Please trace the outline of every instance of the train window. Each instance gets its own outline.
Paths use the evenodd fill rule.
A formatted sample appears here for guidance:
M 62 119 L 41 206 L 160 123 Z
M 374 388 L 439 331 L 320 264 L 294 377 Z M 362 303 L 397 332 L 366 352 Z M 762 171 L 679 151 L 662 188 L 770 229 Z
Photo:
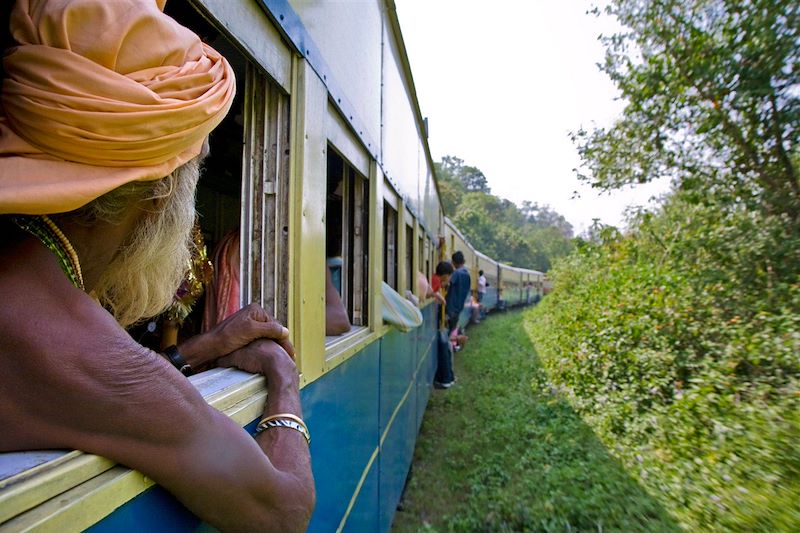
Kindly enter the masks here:
M 398 227 L 398 213 L 388 202 L 384 201 L 384 214 L 383 218 L 384 238 L 384 281 L 394 289 L 397 290 L 398 281 L 397 276 L 398 265 L 397 261 Z
M 333 147 L 329 146 L 327 162 L 326 231 L 326 255 L 327 259 L 326 286 L 326 335 L 340 335 L 350 330 L 350 326 L 366 326 L 368 306 L 368 274 L 369 270 L 368 253 L 369 189 L 366 178 L 360 175 Z
M 428 279 L 432 279 L 432 277 L 435 267 L 439 263 L 436 259 L 436 247 L 433 241 L 429 239 L 428 244 L 429 251 L 427 256 L 429 261 L 428 268 Z

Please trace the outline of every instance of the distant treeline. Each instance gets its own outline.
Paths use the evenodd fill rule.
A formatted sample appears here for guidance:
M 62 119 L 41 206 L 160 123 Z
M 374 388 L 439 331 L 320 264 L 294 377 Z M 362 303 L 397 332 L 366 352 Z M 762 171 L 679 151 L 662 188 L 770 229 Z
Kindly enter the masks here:
M 573 228 L 565 218 L 548 206 L 525 200 L 520 208 L 509 200 L 492 195 L 486 177 L 478 168 L 468 165 L 460 158 L 448 155 L 435 164 L 442 202 L 447 215 L 477 250 L 510 265 L 547 272 L 557 258 L 566 257 L 573 249 Z

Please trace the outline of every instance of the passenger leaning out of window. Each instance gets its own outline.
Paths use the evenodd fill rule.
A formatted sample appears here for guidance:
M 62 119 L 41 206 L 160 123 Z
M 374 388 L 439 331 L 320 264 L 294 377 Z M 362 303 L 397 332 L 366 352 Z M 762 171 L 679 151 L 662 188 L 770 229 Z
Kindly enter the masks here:
M 6 52 L 0 128 L 0 298 L 4 302 L 0 310 L 0 451 L 74 448 L 101 455 L 136 469 L 169 490 L 195 514 L 221 530 L 305 530 L 316 499 L 298 392 L 298 375 L 287 330 L 256 305 L 247 306 L 209 331 L 168 350 L 168 359 L 135 343 L 123 327 L 160 313 L 170 303 L 189 260 L 190 233 L 195 215 L 194 196 L 205 139 L 229 110 L 235 91 L 233 72 L 226 60 L 192 33 L 161 12 L 164 0 L 86 0 L 76 1 L 18 0 L 10 15 L 14 47 Z M 209 362 L 264 374 L 269 392 L 264 416 L 293 421 L 294 427 L 269 427 L 254 439 L 231 420 L 208 405 L 182 373 Z
M 431 284 L 429 283 L 424 273 L 418 271 L 417 276 L 418 292 L 422 295 L 424 299 L 433 299 L 442 306 L 446 303 L 444 297 L 438 290 L 441 286 L 441 279 L 439 279 L 437 290 L 433 288 L 433 280 L 438 278 L 436 273 L 434 273 Z M 448 278 L 449 274 L 447 274 Z

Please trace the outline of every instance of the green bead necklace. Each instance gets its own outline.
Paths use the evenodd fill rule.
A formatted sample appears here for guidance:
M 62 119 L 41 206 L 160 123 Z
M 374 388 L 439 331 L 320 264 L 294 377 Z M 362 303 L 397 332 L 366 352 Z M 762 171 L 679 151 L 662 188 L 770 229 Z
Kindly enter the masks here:
M 57 225 L 46 215 L 36 216 L 13 216 L 12 220 L 17 226 L 39 239 L 56 257 L 61 268 L 75 287 L 85 290 L 79 259 L 77 253 L 67 238 Z

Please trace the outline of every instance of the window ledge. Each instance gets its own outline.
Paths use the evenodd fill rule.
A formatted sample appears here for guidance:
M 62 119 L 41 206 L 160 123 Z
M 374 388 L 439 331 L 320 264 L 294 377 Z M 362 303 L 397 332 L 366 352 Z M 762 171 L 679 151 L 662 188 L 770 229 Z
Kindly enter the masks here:
M 352 330 L 346 334 L 341 336 L 332 336 L 326 337 L 325 356 L 325 361 L 323 367 L 323 373 L 327 372 L 337 366 L 362 349 L 382 336 L 383 332 L 374 332 L 367 326 L 358 327 L 354 326 Z
M 122 466 L 117 466 L 109 459 L 79 451 L 32 451 L 0 453 L 0 529 L 25 530 L 31 528 L 44 527 L 53 530 L 84 529 L 100 521 L 118 507 L 153 485 L 153 481 L 139 473 Z M 215 368 L 188 378 L 208 403 L 243 427 L 262 414 L 266 398 L 264 377 L 229 368 Z

